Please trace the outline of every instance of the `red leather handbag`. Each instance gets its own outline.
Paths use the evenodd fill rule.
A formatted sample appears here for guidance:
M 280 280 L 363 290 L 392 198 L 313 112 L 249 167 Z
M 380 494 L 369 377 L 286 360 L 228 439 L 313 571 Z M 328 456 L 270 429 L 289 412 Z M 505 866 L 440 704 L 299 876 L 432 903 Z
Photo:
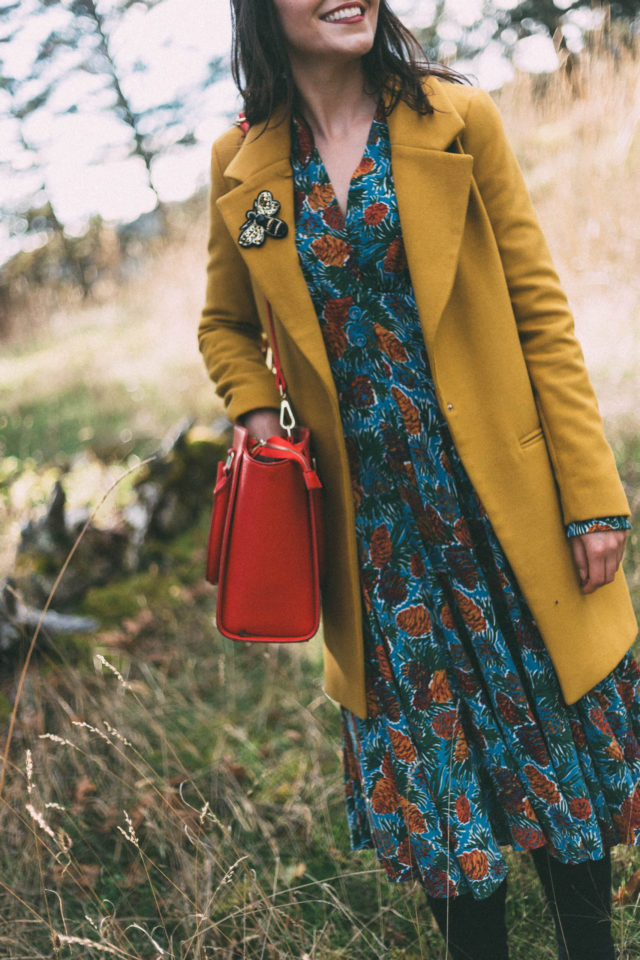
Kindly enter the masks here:
M 296 642 L 308 640 L 317 632 L 320 614 L 320 585 L 323 560 L 322 490 L 311 455 L 309 429 L 297 426 L 286 393 L 286 383 L 280 366 L 270 305 L 267 303 L 276 380 L 281 396 L 280 422 L 288 436 L 273 436 L 265 441 L 252 439 L 244 427 L 236 426 L 226 461 L 218 465 L 207 554 L 206 579 L 218 587 L 216 622 L 221 633 L 232 640 L 266 642 Z

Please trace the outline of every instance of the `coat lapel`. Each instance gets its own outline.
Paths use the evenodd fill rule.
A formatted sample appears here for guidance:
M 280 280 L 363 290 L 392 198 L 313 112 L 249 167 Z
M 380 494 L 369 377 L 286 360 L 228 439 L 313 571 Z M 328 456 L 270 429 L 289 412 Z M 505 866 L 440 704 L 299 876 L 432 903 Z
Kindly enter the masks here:
M 473 158 L 460 152 L 445 152 L 465 125 L 446 94 L 442 84 L 432 80 L 430 98 L 435 110 L 434 114 L 420 116 L 403 102 L 398 103 L 388 120 L 392 150 L 392 167 L 404 244 L 415 296 L 428 348 L 432 347 L 439 322 L 453 285 L 468 204 Z
M 225 171 L 226 176 L 240 180 L 240 184 L 219 198 L 218 205 L 231 236 L 237 243 L 241 225 L 259 193 L 266 188 L 281 205 L 278 215 L 288 226 L 287 236 L 281 239 L 267 238 L 263 246 L 248 248 L 238 247 L 251 275 L 270 302 L 275 315 L 301 351 L 318 373 L 337 403 L 337 397 L 324 343 L 313 304 L 299 264 L 295 240 L 295 222 L 292 172 L 289 159 L 291 146 L 289 117 L 278 117 L 262 132 L 259 126 L 250 130 L 243 145 Z
M 406 254 L 428 348 L 433 342 L 435 332 L 452 287 L 465 220 L 473 161 L 469 155 L 445 152 L 464 125 L 438 80 L 430 79 L 431 100 L 437 112 L 422 117 L 401 101 L 389 116 L 393 171 Z M 289 159 L 291 143 L 289 117 L 277 116 L 264 131 L 260 126 L 251 129 L 237 154 L 225 170 L 225 176 L 240 181 L 217 202 L 230 234 L 237 243 L 241 226 L 260 191 L 269 189 L 281 206 L 278 216 L 288 224 L 286 239 L 268 238 L 262 247 L 237 247 L 255 281 L 272 305 L 275 315 L 337 400 L 331 372 L 316 314 L 299 264 L 295 241 L 293 179 Z

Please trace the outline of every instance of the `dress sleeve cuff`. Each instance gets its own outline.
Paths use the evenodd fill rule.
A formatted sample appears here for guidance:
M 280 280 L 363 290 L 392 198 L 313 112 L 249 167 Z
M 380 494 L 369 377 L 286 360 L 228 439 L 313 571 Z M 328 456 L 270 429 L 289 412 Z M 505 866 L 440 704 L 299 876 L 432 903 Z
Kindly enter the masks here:
M 595 532 L 626 530 L 632 529 L 632 525 L 626 516 L 611 516 L 570 523 L 566 526 L 566 533 L 567 537 L 572 537 Z

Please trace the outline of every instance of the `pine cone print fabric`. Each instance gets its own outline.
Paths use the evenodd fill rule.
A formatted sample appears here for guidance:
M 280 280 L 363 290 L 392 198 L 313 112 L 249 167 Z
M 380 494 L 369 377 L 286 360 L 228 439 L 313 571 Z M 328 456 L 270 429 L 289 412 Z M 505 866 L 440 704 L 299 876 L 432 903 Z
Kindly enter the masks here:
M 322 236 L 312 241 L 312 247 L 315 254 L 321 262 L 327 266 L 334 267 L 340 267 L 345 264 L 349 256 L 349 249 L 347 244 L 339 238 L 330 236 Z
M 387 122 L 379 111 L 372 124 L 365 152 L 352 178 L 344 216 L 307 126 L 295 120 L 291 128 L 298 257 L 316 310 L 338 394 L 353 489 L 364 613 L 366 691 L 369 715 L 364 721 L 342 708 L 345 798 L 352 848 L 373 847 L 390 881 L 418 878 L 431 896 L 489 895 L 507 875 L 501 845 L 524 851 L 546 845 L 564 863 L 602 857 L 606 845 L 640 842 L 640 668 L 629 653 L 610 676 L 572 707 L 563 705 L 555 674 L 536 626 L 486 514 L 466 474 L 438 406 L 402 239 L 391 167 Z

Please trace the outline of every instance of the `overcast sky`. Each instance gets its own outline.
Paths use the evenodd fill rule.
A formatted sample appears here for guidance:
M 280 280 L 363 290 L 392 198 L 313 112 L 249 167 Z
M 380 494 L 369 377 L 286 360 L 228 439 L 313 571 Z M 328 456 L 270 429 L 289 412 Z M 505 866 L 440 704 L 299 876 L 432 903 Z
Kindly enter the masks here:
M 37 145 L 44 167 L 47 189 L 58 215 L 72 233 L 83 233 L 89 216 L 98 213 L 108 220 L 130 220 L 154 206 L 155 199 L 148 187 L 140 158 L 123 159 L 126 128 L 102 110 L 97 96 L 94 108 L 68 112 L 75 102 L 84 102 L 86 92 L 105 84 L 102 79 L 88 73 L 74 72 L 72 81 L 59 85 L 49 111 L 38 111 L 25 126 L 29 141 Z M 229 0 L 166 0 L 149 13 L 135 6 L 119 24 L 112 36 L 114 53 L 124 68 L 142 59 L 148 69 L 128 76 L 125 92 L 136 110 L 176 97 L 206 73 L 207 65 L 214 56 L 228 57 L 230 42 Z M 240 105 L 230 78 L 211 86 L 196 108 L 196 146 L 174 149 L 156 161 L 153 173 L 161 198 L 168 201 L 186 198 L 207 181 L 211 142 L 228 124 Z M 31 16 L 35 0 L 20 0 L 21 30 L 18 40 L 2 46 L 5 73 L 18 77 L 27 76 L 38 43 L 57 25 L 65 10 L 53 5 L 44 17 Z M 441 41 L 455 43 L 463 30 L 471 27 L 482 18 L 483 0 L 447 0 L 447 17 L 442 26 Z M 494 90 L 512 76 L 512 68 L 498 44 L 487 43 L 484 53 L 471 66 L 479 84 Z M 556 57 L 549 39 L 533 37 L 532 44 L 521 43 L 519 66 L 553 69 Z M 391 0 L 393 8 L 409 26 L 424 26 L 432 20 L 436 0 Z M 16 124 L 6 118 L 7 94 L 0 90 L 0 146 L 15 143 Z M 0 205 L 16 197 L 16 180 L 0 174 Z M 6 225 L 4 235 L 0 226 L 0 263 L 19 245 L 7 236 Z M 30 188 L 29 173 L 21 177 L 21 190 Z M 512 7 L 517 0 L 499 0 L 496 5 Z M 41 172 L 33 176 L 33 189 L 40 185 Z M 109 0 L 101 0 L 101 9 L 108 9 Z

